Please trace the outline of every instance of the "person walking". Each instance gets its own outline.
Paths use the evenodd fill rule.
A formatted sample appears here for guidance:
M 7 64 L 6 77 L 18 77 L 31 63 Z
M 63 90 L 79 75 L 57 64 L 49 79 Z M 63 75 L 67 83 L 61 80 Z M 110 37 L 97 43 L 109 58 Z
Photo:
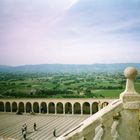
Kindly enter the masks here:
M 56 137 L 57 137 L 56 134 L 56 129 L 54 127 L 53 132 L 53 136 Z
M 23 133 L 25 130 L 24 124 L 21 129 L 22 131 L 22 136 L 23 134 Z
M 27 130 L 27 126 L 26 121 L 22 126 L 22 133 L 24 140 L 26 140 Z
M 27 126 L 26 121 L 24 125 L 25 131 L 27 131 Z
M 34 123 L 33 127 L 35 132 L 36 131 L 37 131 L 36 127 L 37 127 L 36 123 Z
M 26 140 L 26 130 L 23 131 L 23 136 L 24 140 Z

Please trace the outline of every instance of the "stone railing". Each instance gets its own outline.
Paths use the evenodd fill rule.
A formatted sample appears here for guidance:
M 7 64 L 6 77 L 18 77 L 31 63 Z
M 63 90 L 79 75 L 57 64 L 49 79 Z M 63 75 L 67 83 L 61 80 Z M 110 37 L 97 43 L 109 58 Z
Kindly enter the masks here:
M 135 90 L 134 86 L 134 82 L 133 82 L 137 74 L 137 70 L 133 67 L 129 67 L 125 69 L 124 74 L 127 79 L 126 86 L 126 88 L 124 92 L 120 94 L 120 99 L 116 100 L 111 103 L 106 107 L 102 109 L 98 112 L 79 124 L 74 128 L 68 131 L 56 139 L 57 140 L 127 140 L 139 140 L 139 118 L 140 100 L 140 96 Z

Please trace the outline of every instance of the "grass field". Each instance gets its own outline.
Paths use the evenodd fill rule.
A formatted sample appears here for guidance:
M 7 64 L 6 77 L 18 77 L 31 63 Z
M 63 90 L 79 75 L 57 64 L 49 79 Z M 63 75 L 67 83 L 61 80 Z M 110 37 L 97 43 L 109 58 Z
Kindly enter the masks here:
M 97 90 L 93 91 L 95 95 L 97 95 L 99 97 L 111 98 L 115 98 L 119 97 L 120 93 L 124 90 L 108 90 L 104 89 L 106 90 Z
M 124 91 L 125 87 L 126 81 L 125 77 L 122 74 L 118 73 L 113 74 L 107 73 L 92 73 L 70 74 L 66 74 L 62 73 L 50 74 L 43 73 L 39 74 L 14 74 L 6 73 L 4 74 L 0 74 L 0 96 L 3 97 L 13 97 L 18 98 L 22 97 L 38 98 L 42 97 L 49 98 L 115 98 L 119 97 L 120 93 Z M 135 83 L 136 91 L 140 93 L 140 75 L 138 75 L 136 81 L 135 79 Z

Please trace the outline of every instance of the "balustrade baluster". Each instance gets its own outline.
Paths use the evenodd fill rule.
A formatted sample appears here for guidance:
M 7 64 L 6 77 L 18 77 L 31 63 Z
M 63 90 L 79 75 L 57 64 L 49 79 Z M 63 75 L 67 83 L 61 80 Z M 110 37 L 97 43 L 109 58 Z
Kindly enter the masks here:
M 119 136 L 118 130 L 118 126 L 120 122 L 119 123 L 120 113 L 117 114 L 117 115 L 113 117 L 113 121 L 114 120 L 111 128 L 111 132 L 112 138 L 113 140 L 117 140 Z
M 102 140 L 112 140 L 111 131 L 111 127 L 113 123 L 113 116 L 109 116 L 111 117 L 102 118 L 104 119 L 103 122 L 103 126 L 104 130 L 103 128 L 104 132 L 102 138 Z
M 101 140 L 103 136 L 104 132 L 104 127 L 101 123 L 101 125 L 97 126 L 95 130 L 95 135 L 93 139 L 94 140 Z

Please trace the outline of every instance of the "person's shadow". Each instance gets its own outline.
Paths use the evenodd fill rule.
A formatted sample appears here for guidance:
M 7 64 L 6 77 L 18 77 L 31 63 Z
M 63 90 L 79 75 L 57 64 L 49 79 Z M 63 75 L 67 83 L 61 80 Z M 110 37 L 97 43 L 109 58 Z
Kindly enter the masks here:
M 34 132 L 32 131 L 28 131 L 27 134 L 28 135 Z

